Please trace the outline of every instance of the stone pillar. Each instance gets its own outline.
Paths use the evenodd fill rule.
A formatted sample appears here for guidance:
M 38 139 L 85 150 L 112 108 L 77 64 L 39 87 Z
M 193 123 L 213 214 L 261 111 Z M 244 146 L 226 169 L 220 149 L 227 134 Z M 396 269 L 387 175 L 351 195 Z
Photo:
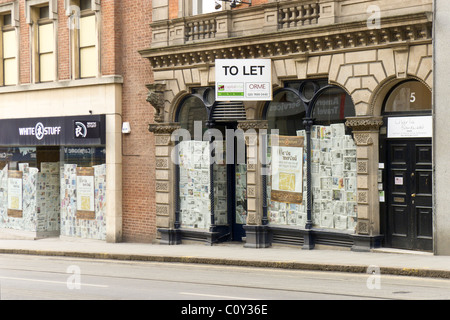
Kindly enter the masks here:
M 246 120 L 238 122 L 238 129 L 243 130 L 246 142 L 247 154 L 247 223 L 245 227 L 246 233 L 246 242 L 245 247 L 252 248 L 262 248 L 270 246 L 267 228 L 267 198 L 265 186 L 266 173 L 265 170 L 265 162 L 262 157 L 265 159 L 265 154 L 266 150 L 265 143 L 267 135 L 268 122 L 265 120 Z
M 155 186 L 156 218 L 156 226 L 160 234 L 160 244 L 179 244 L 180 240 L 175 223 L 176 221 L 176 213 L 178 202 L 177 190 L 178 182 L 176 178 L 176 167 L 172 160 L 172 154 L 175 144 L 171 139 L 171 135 L 175 130 L 180 128 L 179 123 L 157 123 L 149 125 L 149 131 L 153 133 L 155 137 L 155 177 L 156 181 Z
M 449 168 L 450 160 L 450 139 L 448 139 L 448 119 L 450 119 L 450 109 L 447 107 L 450 100 L 450 92 L 448 89 L 448 84 L 450 80 L 450 74 L 447 72 L 450 65 L 450 56 L 448 53 L 450 49 L 450 39 L 448 36 L 448 30 L 450 30 L 450 21 L 448 17 L 450 13 L 450 1 L 440 0 L 434 0 L 434 29 L 433 33 L 435 37 L 433 57 L 435 62 L 434 67 L 433 112 L 434 113 L 433 158 L 435 172 L 433 177 L 434 183 L 433 194 L 434 198 L 433 219 L 434 228 L 433 232 L 434 252 L 437 255 L 443 255 L 450 256 L 450 224 L 448 204 L 448 184 L 450 180 L 450 172 Z
M 383 121 L 381 117 L 363 116 L 348 119 L 346 125 L 352 128 L 355 141 L 357 148 L 357 212 L 357 226 L 356 226 L 353 250 L 358 251 L 366 251 L 377 245 L 380 240 L 380 216 L 378 186 L 379 140 L 379 129 L 382 125 Z

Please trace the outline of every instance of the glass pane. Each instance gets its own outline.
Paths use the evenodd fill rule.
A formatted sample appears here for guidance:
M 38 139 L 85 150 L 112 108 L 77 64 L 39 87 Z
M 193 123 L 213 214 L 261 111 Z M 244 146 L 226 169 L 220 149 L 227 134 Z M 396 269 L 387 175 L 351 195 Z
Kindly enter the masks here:
M 247 220 L 247 192 L 246 194 L 247 186 L 247 182 L 246 178 L 247 174 L 247 168 L 246 164 L 236 164 L 236 173 L 235 171 L 236 177 L 236 224 L 246 224 Z
M 426 86 L 421 83 L 417 81 L 409 81 L 400 85 L 393 90 L 388 99 L 386 103 L 384 112 L 405 112 L 416 111 L 431 110 L 432 100 L 431 92 Z
M 41 82 L 52 81 L 54 80 L 54 71 L 55 63 L 53 53 L 48 53 L 44 54 L 41 54 L 40 57 L 39 65 L 40 73 L 40 80 Z
M 328 126 L 323 126 L 317 125 L 312 127 L 311 138 L 311 182 L 313 202 L 312 211 L 312 216 L 313 224 L 322 228 L 349 229 L 354 229 L 356 222 L 356 146 L 351 135 L 347 135 L 344 123 L 339 123 Z
M 204 229 L 208 229 L 210 225 L 210 214 L 211 210 L 210 191 L 210 173 L 209 150 L 209 141 L 183 141 L 178 144 L 180 177 L 179 184 L 179 198 L 180 220 L 182 227 Z
M 313 117 L 316 124 L 329 125 L 336 122 L 343 122 L 348 117 L 355 116 L 355 110 L 352 99 L 346 92 L 339 88 L 330 88 L 321 94 L 317 100 L 313 108 Z
M 80 77 L 82 78 L 91 77 L 95 77 L 97 74 L 97 51 L 95 47 L 87 47 L 89 48 L 84 48 L 80 49 Z
M 221 10 L 221 6 L 217 6 L 217 2 L 210 0 L 192 0 L 192 11 L 193 15 L 209 13 Z
M 39 53 L 46 53 L 53 52 L 54 50 L 54 41 L 53 26 L 52 22 L 51 24 L 39 25 L 38 31 L 39 29 Z
M 296 135 L 296 131 L 303 129 L 303 119 L 306 113 L 304 104 L 296 94 L 287 90 L 283 90 L 275 95 L 274 99 L 270 103 L 267 111 L 266 118 L 268 120 L 270 129 L 278 129 L 280 135 Z
M 307 195 L 306 180 L 307 179 L 306 172 L 306 148 L 303 148 L 303 171 L 302 175 L 303 181 L 303 201 L 301 204 L 280 202 L 271 200 L 272 184 L 272 174 L 267 175 L 267 193 L 268 215 L 269 222 L 272 224 L 285 225 L 291 225 L 304 227 L 306 223 Z M 272 172 L 272 137 L 268 136 L 267 160 L 268 172 Z M 299 130 L 297 135 L 305 138 L 305 130 Z
M 4 60 L 4 76 L 5 74 L 4 81 L 4 85 L 16 85 L 17 83 L 17 65 L 16 60 L 17 59 L 13 58 L 12 59 L 8 59 Z
M 223 140 L 218 140 L 213 143 L 215 155 L 222 152 L 223 158 L 220 158 L 220 156 L 214 157 L 218 160 L 213 163 L 214 177 L 214 216 L 216 225 L 228 225 L 228 190 L 227 169 L 227 165 L 225 161 L 220 161 L 220 159 L 226 159 L 226 142 Z
M 180 109 L 177 119 L 180 124 L 182 128 L 189 130 L 192 140 L 194 137 L 194 129 L 195 121 L 200 121 L 204 124 L 208 119 L 207 112 L 206 108 L 202 101 L 197 97 L 191 96 L 184 101 Z M 203 138 L 204 125 L 203 124 L 201 133 Z
M 96 31 L 95 22 L 95 15 L 89 15 L 91 16 L 81 17 L 80 20 L 80 47 L 93 46 L 96 44 L 96 34 L 95 29 Z
M 15 32 L 13 29 L 13 31 L 3 32 L 3 58 L 5 59 L 9 58 L 13 58 L 16 56 L 17 48 Z

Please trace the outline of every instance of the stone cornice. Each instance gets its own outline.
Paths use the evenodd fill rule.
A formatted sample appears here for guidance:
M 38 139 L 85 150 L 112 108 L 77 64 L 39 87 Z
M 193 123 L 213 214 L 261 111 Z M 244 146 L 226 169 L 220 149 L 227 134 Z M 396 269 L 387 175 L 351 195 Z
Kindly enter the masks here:
M 140 54 L 151 62 L 153 69 L 158 70 L 180 68 L 210 62 L 216 59 L 251 58 L 258 58 L 269 57 L 273 59 L 279 59 L 291 57 L 302 53 L 315 54 L 324 53 L 332 51 L 353 50 L 361 50 L 370 47 L 378 47 L 406 43 L 412 43 L 431 42 L 432 25 L 428 11 L 417 14 L 413 14 L 386 18 L 382 20 L 380 29 L 368 29 L 365 21 L 327 25 L 317 25 L 300 29 L 287 30 L 244 37 L 231 37 L 223 39 L 214 39 L 201 42 L 141 50 Z

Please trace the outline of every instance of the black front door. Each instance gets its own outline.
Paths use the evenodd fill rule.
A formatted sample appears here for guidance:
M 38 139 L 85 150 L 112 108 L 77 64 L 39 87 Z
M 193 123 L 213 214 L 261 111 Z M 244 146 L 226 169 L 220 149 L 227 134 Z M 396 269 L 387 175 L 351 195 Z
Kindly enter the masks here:
M 386 245 L 394 248 L 431 251 L 432 249 L 432 139 L 395 139 L 386 141 L 386 171 L 387 175 L 386 206 Z

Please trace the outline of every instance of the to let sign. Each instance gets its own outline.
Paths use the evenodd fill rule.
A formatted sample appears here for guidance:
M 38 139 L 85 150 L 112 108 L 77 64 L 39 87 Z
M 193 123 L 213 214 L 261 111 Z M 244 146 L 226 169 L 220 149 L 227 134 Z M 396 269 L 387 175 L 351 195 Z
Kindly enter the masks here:
M 216 89 L 216 101 L 268 101 L 272 100 L 271 67 L 271 59 L 217 59 L 215 63 Z

